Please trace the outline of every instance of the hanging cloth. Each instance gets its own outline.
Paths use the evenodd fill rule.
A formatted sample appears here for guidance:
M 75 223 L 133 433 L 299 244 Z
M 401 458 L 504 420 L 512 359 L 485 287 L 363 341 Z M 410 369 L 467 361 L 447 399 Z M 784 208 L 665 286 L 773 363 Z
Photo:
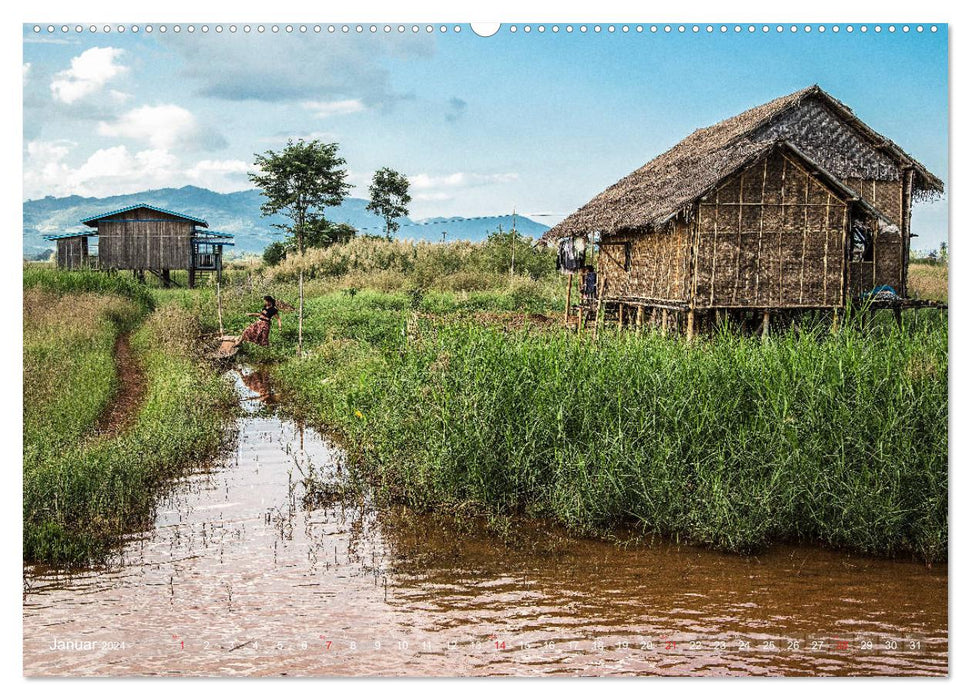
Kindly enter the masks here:
M 574 273 L 584 266 L 585 261 L 586 241 L 582 238 L 565 237 L 559 240 L 558 247 L 556 266 L 559 271 L 564 274 Z

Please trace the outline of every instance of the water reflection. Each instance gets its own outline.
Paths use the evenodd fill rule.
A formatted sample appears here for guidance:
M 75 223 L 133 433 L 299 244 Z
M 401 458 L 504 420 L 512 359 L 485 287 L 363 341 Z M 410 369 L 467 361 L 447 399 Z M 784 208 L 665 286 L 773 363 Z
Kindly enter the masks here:
M 236 386 L 249 413 L 238 422 L 239 439 L 234 454 L 217 468 L 185 475 L 159 507 L 154 530 L 131 539 L 112 568 L 68 577 L 38 570 L 25 572 L 24 667 L 27 675 L 364 675 L 867 674 L 943 674 L 947 672 L 946 570 L 804 548 L 781 547 L 761 557 L 737 557 L 667 544 L 627 547 L 570 537 L 556 528 L 533 522 L 512 545 L 475 528 L 398 508 L 377 511 L 364 501 L 306 499 L 305 482 L 337 483 L 344 454 L 322 435 L 272 414 L 273 389 L 262 374 L 244 371 Z

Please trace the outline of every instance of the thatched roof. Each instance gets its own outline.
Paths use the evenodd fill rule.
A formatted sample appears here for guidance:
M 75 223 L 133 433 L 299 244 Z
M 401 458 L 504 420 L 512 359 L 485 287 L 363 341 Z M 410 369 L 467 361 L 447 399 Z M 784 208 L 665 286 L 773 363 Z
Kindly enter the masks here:
M 898 167 L 913 167 L 915 174 L 915 192 L 943 192 L 943 183 L 895 144 L 872 130 L 855 116 L 851 110 L 817 86 L 807 88 L 751 109 L 709 127 L 697 130 L 663 154 L 617 182 L 543 235 L 542 241 L 550 242 L 567 235 L 579 235 L 597 231 L 608 234 L 624 229 L 645 229 L 656 228 L 711 190 L 720 182 L 777 142 L 790 139 L 792 135 L 768 128 L 808 99 L 817 99 L 841 121 L 853 129 L 888 163 Z M 808 128 L 803 125 L 789 125 L 789 130 Z M 860 175 L 836 171 L 843 177 Z

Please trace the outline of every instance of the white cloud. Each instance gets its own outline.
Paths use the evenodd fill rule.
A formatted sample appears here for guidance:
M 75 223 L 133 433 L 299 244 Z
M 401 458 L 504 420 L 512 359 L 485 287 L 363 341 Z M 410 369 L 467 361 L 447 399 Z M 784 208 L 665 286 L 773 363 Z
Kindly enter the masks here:
M 193 164 L 185 164 L 176 155 L 165 149 L 152 148 L 132 152 L 124 144 L 96 150 L 77 166 L 68 162 L 76 144 L 64 141 L 54 142 L 33 141 L 28 143 L 24 160 L 24 191 L 27 198 L 40 198 L 48 195 L 63 196 L 74 194 L 84 196 L 106 196 L 164 187 L 180 187 L 191 184 L 222 192 L 235 191 L 248 187 L 245 162 L 230 160 L 221 161 L 203 160 Z
M 452 195 L 444 192 L 427 192 L 423 193 L 419 193 L 414 196 L 414 200 L 419 201 L 426 201 L 430 202 L 443 201 L 447 201 L 452 199 Z
M 22 68 L 22 76 L 24 84 L 26 84 L 30 73 L 31 65 L 33 65 L 29 62 L 24 62 Z
M 171 104 L 139 107 L 122 114 L 114 123 L 100 122 L 98 130 L 100 135 L 125 138 L 144 141 L 156 148 L 168 149 L 182 142 L 193 139 L 198 128 L 194 115 L 184 108 Z
M 433 176 L 423 173 L 408 177 L 413 189 L 418 190 L 439 189 L 444 188 L 448 189 L 474 187 L 492 184 L 502 184 L 517 181 L 520 176 L 516 173 L 503 173 L 485 174 L 457 172 L 440 176 Z
M 185 174 L 195 185 L 222 192 L 239 190 L 249 186 L 248 172 L 253 169 L 252 165 L 240 160 L 203 160 L 186 170 Z
M 125 53 L 120 49 L 109 47 L 93 47 L 71 59 L 71 67 L 56 74 L 50 85 L 51 92 L 55 100 L 67 104 L 72 104 L 83 98 L 100 91 L 109 81 L 122 75 L 128 71 L 127 67 L 116 62 Z
M 333 116 L 350 114 L 362 111 L 366 109 L 364 103 L 359 99 L 347 99 L 349 100 L 326 101 L 304 101 L 301 106 L 313 112 L 316 117 L 321 118 L 327 118 Z

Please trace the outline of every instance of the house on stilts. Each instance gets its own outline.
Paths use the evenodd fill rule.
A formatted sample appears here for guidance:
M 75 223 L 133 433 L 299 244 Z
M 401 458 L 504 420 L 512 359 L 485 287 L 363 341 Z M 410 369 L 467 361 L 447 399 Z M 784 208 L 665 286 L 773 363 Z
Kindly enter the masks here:
M 168 210 L 149 204 L 141 203 L 85 218 L 80 222 L 91 230 L 44 237 L 56 243 L 56 259 L 58 267 L 69 269 L 92 267 L 104 270 L 131 270 L 136 277 L 143 279 L 146 272 L 154 274 L 167 286 L 172 284 L 170 270 L 188 270 L 188 287 L 193 287 L 207 275 L 214 274 L 221 278 L 223 247 L 233 245 L 233 235 L 208 230 L 208 223 L 201 218 Z M 92 255 L 88 243 L 93 239 L 97 244 L 97 256 Z
M 815 311 L 838 312 L 863 298 L 898 311 L 922 303 L 907 296 L 907 273 L 910 250 L 912 201 L 932 198 L 943 192 L 943 182 L 894 143 L 863 123 L 852 110 L 815 85 L 746 111 L 693 134 L 607 189 L 542 236 L 544 244 L 570 243 L 577 238 L 598 244 L 598 312 L 617 316 L 621 322 L 651 323 L 692 333 L 726 318 L 748 327 L 767 329 L 772 317 L 787 318 Z

